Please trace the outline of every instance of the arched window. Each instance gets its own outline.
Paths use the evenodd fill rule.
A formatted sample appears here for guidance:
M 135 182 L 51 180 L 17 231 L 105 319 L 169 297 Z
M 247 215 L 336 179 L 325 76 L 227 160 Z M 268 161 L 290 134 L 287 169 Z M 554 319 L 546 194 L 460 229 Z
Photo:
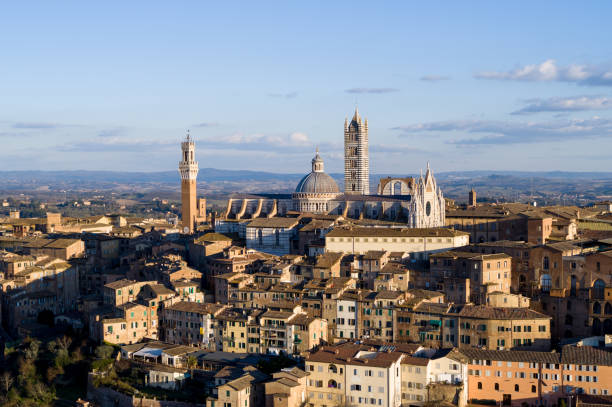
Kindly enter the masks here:
M 598 299 L 603 299 L 604 297 L 605 283 L 602 279 L 597 279 L 593 284 L 593 298 Z
M 401 182 L 398 181 L 394 183 L 393 188 L 393 195 L 401 195 Z
M 536 386 L 534 385 L 532 385 L 531 388 L 532 393 L 536 393 L 537 389 L 536 391 Z
M 549 274 L 542 274 L 540 278 L 541 291 L 545 292 L 549 292 L 551 288 L 552 280 Z
M 334 364 L 330 364 L 329 367 L 329 372 L 336 374 L 337 372 L 337 368 Z
M 569 314 L 565 316 L 565 325 L 572 325 L 573 323 L 573 317 Z
M 328 388 L 337 388 L 338 386 L 336 381 L 332 379 L 331 378 L 328 382 Z
M 482 382 L 478 382 L 477 385 L 478 389 L 482 389 Z
M 517 384 L 515 384 L 514 389 L 515 392 L 519 392 L 519 385 Z
M 608 302 L 607 301 L 604 307 L 604 314 L 608 315 L 612 314 L 612 304 L 611 304 Z
M 596 336 L 602 335 L 601 334 L 601 328 L 602 328 L 600 319 L 598 318 L 594 318 L 592 324 L 592 334 Z
M 608 318 L 609 319 L 604 320 L 603 327 L 603 334 L 606 335 L 612 334 L 612 319 Z
M 495 383 L 494 388 L 496 391 L 499 391 L 499 383 Z
M 593 314 L 601 314 L 601 304 L 597 301 L 593 303 Z

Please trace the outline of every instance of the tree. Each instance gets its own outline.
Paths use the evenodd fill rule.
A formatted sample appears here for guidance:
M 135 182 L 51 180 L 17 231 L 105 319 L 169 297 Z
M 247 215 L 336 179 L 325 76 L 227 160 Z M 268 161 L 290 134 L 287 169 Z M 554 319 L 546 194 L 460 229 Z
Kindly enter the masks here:
M 106 345 L 101 345 L 96 348 L 95 352 L 96 356 L 100 359 L 107 359 L 111 358 L 114 350 L 112 346 Z
M 197 359 L 195 356 L 191 355 L 187 358 L 186 364 L 189 369 L 195 369 L 193 368 L 197 367 Z
M 31 341 L 30 339 L 29 346 L 24 350 L 24 354 L 25 358 L 29 361 L 32 361 L 36 359 L 38 355 L 40 348 L 40 342 L 36 340 L 32 339 Z
M 8 372 L 4 372 L 0 377 L 0 386 L 4 391 L 7 395 L 12 386 L 14 382 L 14 377 Z

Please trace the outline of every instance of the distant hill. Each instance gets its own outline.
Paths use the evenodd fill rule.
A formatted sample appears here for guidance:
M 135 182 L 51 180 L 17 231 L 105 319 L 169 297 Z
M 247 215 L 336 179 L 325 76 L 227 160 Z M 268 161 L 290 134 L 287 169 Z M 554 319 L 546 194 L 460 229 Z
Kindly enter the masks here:
M 5 183 L 18 181 L 27 182 L 49 183 L 66 182 L 77 182 L 132 183 L 176 183 L 179 179 L 178 171 L 148 172 L 94 171 L 0 171 L 0 186 Z M 447 179 L 469 179 L 486 177 L 493 178 L 504 178 L 509 176 L 519 178 L 538 178 L 584 180 L 594 179 L 603 180 L 612 179 L 612 172 L 565 172 L 559 171 L 539 172 L 517 171 L 500 171 L 484 170 L 482 171 L 466 171 L 436 172 L 435 175 L 438 180 Z M 211 168 L 202 168 L 197 179 L 208 182 L 229 181 L 248 181 L 253 180 L 261 182 L 272 181 L 299 181 L 305 174 L 283 173 L 275 173 L 259 171 L 235 170 L 226 170 Z M 418 174 L 372 174 L 371 179 L 376 181 L 380 178 L 390 176 L 418 176 Z M 332 177 L 339 181 L 343 181 L 343 173 L 330 173 Z
M 436 172 L 435 176 L 446 197 L 456 199 L 461 202 L 467 198 L 467 191 L 474 186 L 480 198 L 491 201 L 503 200 L 518 201 L 537 201 L 541 204 L 564 203 L 585 204 L 592 201 L 612 198 L 612 172 L 576 172 L 554 171 L 543 172 L 527 171 L 466 171 Z M 173 196 L 178 193 L 180 185 L 178 171 L 145 172 L 90 171 L 0 171 L 0 194 L 4 191 L 4 195 L 20 192 L 29 192 L 54 194 L 60 191 L 84 192 L 103 191 L 117 191 L 124 194 L 138 192 L 159 193 L 166 192 Z M 201 193 L 211 196 L 221 197 L 234 192 L 251 193 L 261 193 L 265 192 L 282 193 L 292 192 L 304 174 L 279 173 L 203 168 L 199 172 L 198 182 Z M 393 174 L 371 174 L 371 193 L 375 193 L 379 179 Z M 338 173 L 331 174 L 342 190 L 343 186 L 343 174 Z M 401 174 L 400 176 L 417 176 L 419 174 Z

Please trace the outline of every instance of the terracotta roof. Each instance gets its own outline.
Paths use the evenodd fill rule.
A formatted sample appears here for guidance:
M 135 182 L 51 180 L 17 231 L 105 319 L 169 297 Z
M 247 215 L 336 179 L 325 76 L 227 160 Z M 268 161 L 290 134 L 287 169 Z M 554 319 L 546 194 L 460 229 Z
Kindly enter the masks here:
M 384 291 L 377 292 L 376 295 L 376 299 L 396 299 L 403 296 L 403 293 L 399 291 L 395 291 L 383 290 Z
M 286 319 L 290 318 L 293 314 L 292 312 L 278 311 L 267 311 L 260 317 L 263 318 L 282 319 Z
M 443 252 L 437 253 L 430 255 L 430 258 L 458 258 L 474 260 L 487 260 L 504 259 L 508 259 L 512 256 L 503 253 L 487 254 L 450 250 Z
M 214 232 L 210 232 L 203 235 L 194 240 L 196 241 L 194 242 L 209 242 L 226 241 L 230 241 L 230 243 L 233 239 L 223 234 Z
M 561 356 L 559 353 L 549 352 L 521 351 L 495 350 L 484 350 L 473 348 L 458 349 L 457 351 L 470 359 L 470 363 L 474 360 L 510 361 L 523 362 L 551 363 L 556 364 L 561 363 Z
M 408 273 L 409 269 L 406 264 L 395 262 L 389 262 L 381 269 L 380 273 L 384 273 L 401 274 Z
M 178 346 L 162 350 L 164 351 L 162 352 L 171 356 L 177 356 L 186 354 L 197 351 L 198 349 L 193 347 L 180 345 L 181 346 Z
M 122 279 L 106 284 L 105 287 L 113 289 L 120 289 L 137 283 L 137 281 L 125 279 Z
M 465 317 L 483 319 L 509 320 L 536 319 L 544 319 L 551 320 L 550 316 L 543 314 L 527 308 L 504 308 L 492 307 L 484 305 L 466 305 L 462 306 L 455 306 L 450 312 L 457 310 L 456 314 L 461 317 Z
M 306 326 L 312 322 L 315 318 L 308 315 L 309 314 L 303 313 L 305 314 L 298 314 L 294 317 L 289 320 L 288 324 L 291 325 L 302 325 Z
M 380 227 L 372 228 L 357 227 L 349 228 L 336 227 L 325 236 L 328 237 L 405 237 L 446 237 L 469 236 L 469 233 L 458 231 L 453 229 L 439 228 L 401 228 L 384 228 Z
M 377 251 L 371 250 L 373 251 L 368 251 L 363 255 L 363 259 L 372 260 L 378 260 L 383 257 L 384 257 L 387 252 L 383 250 L 384 251 Z
M 67 248 L 82 241 L 79 239 L 74 239 L 60 238 L 62 239 L 57 239 L 53 240 L 44 246 L 44 248 Z
M 577 394 L 577 400 L 576 404 L 581 407 L 595 407 L 608 406 L 612 406 L 612 395 L 601 395 L 581 394 Z
M 427 366 L 430 360 L 430 359 L 419 357 L 407 356 L 405 357 L 404 357 L 401 363 L 402 364 L 417 366 Z
M 561 362 L 565 364 L 599 365 L 612 366 L 612 352 L 591 347 L 585 346 L 581 347 L 571 346 L 566 346 L 562 348 L 561 358 Z
M 343 253 L 331 252 L 326 252 L 326 253 L 318 255 L 316 259 L 315 267 L 320 268 L 328 268 L 333 266 L 339 263 L 343 256 Z
M 271 217 L 273 218 L 257 218 L 248 223 L 246 227 L 267 228 L 290 228 L 294 227 L 299 223 L 299 219 L 296 218 Z
M 423 289 L 410 289 L 406 291 L 408 294 L 413 296 L 416 298 L 420 298 L 429 299 L 444 296 L 444 293 L 436 291 L 429 290 Z
M 226 307 L 220 304 L 204 303 L 199 303 L 182 301 L 174 304 L 166 308 L 166 310 L 178 311 L 183 312 L 192 312 L 202 314 L 213 314 L 222 309 Z
M 151 291 L 157 295 L 172 294 L 177 294 L 172 290 L 166 287 L 162 284 L 148 284 L 148 285 L 151 289 Z
M 415 307 L 414 311 L 417 312 L 435 314 L 445 314 L 449 308 L 449 304 L 439 303 L 422 302 Z
M 317 351 L 308 355 L 306 359 L 309 362 L 332 363 L 346 365 L 357 365 L 377 367 L 388 367 L 402 358 L 404 354 L 400 352 L 392 351 L 386 351 L 378 352 L 375 347 L 349 342 L 333 346 L 323 346 Z
M 314 231 L 318 229 L 328 229 L 334 225 L 334 221 L 332 220 L 324 220 L 314 219 L 300 229 L 300 232 L 307 232 Z
M 297 381 L 284 377 L 281 378 L 276 380 L 276 382 L 289 387 L 296 387 L 300 385 Z

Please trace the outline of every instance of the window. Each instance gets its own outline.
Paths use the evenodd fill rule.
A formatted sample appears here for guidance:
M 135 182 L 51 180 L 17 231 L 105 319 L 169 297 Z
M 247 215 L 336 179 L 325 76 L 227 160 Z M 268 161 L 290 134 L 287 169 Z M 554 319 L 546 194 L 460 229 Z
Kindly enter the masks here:
M 482 382 L 478 382 L 477 385 L 477 387 L 479 390 L 482 389 Z
M 531 391 L 532 393 L 536 393 L 537 389 L 536 391 L 536 386 L 534 385 L 531 386 Z
M 515 392 L 519 392 L 519 385 L 517 384 L 514 385 L 514 390 Z
M 499 391 L 499 383 L 495 383 L 494 388 L 496 391 Z

